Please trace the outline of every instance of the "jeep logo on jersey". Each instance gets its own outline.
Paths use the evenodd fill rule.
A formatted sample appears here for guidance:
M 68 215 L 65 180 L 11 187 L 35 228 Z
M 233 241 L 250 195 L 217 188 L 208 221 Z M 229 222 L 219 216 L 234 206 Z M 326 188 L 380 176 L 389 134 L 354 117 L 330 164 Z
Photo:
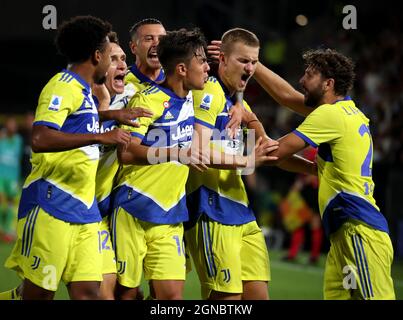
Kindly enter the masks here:
M 63 97 L 55 95 L 52 95 L 48 109 L 54 111 L 59 111 Z
M 103 128 L 102 124 L 101 126 L 100 133 L 103 133 L 111 131 L 119 127 L 117 126 L 119 125 L 114 125 L 110 127 Z
M 179 125 L 177 128 L 176 133 L 172 133 L 171 137 L 173 141 L 174 140 L 179 140 L 185 137 L 187 137 L 192 136 L 193 132 L 193 125 L 186 125 L 186 126 L 181 128 Z
M 201 101 L 200 108 L 207 110 L 211 109 L 210 108 L 211 103 L 213 98 L 212 94 L 205 93 L 203 96 L 202 103 Z
M 87 126 L 87 131 L 93 133 L 99 133 L 100 127 L 99 128 L 99 123 L 95 118 L 93 115 L 92 120 L 92 124 L 88 123 Z

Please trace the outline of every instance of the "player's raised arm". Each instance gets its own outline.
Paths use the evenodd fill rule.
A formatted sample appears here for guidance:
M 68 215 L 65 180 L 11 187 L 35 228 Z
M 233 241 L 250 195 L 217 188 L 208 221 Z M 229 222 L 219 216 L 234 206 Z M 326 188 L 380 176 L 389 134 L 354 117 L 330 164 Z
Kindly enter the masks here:
M 276 156 L 267 155 L 278 148 L 278 143 L 272 140 L 265 144 L 257 143 L 252 154 L 246 156 L 235 154 L 229 154 L 216 149 L 209 143 L 212 135 L 213 135 L 213 130 L 196 122 L 195 127 L 195 133 L 193 137 L 193 141 L 192 150 L 194 154 L 201 154 L 203 159 L 207 159 L 208 163 L 206 163 L 208 167 L 219 169 L 226 169 L 233 170 L 239 168 L 243 168 L 258 165 L 264 161 L 273 161 L 278 160 Z
M 294 89 L 288 82 L 278 75 L 259 62 L 256 69 L 254 76 L 256 80 L 261 86 L 275 101 L 281 105 L 286 107 L 299 114 L 303 116 L 307 116 L 313 109 L 305 105 L 304 99 L 304 95 L 300 92 Z
M 295 136 L 298 140 L 292 139 L 290 137 L 289 141 L 282 141 L 281 152 L 276 147 L 270 154 L 272 157 L 265 160 L 264 164 L 269 165 L 275 165 L 284 170 L 292 172 L 317 175 L 317 170 L 315 163 L 304 158 L 294 154 L 305 147 L 304 143 L 300 143 L 299 138 Z M 256 139 L 263 139 L 263 143 L 267 145 L 261 145 L 260 149 L 267 150 L 269 146 L 277 142 L 271 139 L 266 133 L 262 124 L 255 114 L 252 112 L 244 111 L 243 122 L 247 125 L 247 129 L 254 130 Z
M 144 165 L 162 163 L 172 161 L 180 161 L 181 150 L 177 147 L 163 148 L 152 147 L 141 144 L 141 139 L 137 137 L 132 137 L 129 145 L 126 150 L 120 147 L 118 149 L 118 158 L 120 163 L 126 165 L 131 164 Z
M 212 129 L 202 125 L 198 123 L 195 123 L 195 129 L 194 133 L 193 138 L 192 150 L 194 154 L 202 154 L 208 161 L 207 165 L 210 167 L 225 169 L 235 169 L 238 167 L 246 167 L 247 163 L 247 158 L 240 155 L 230 155 L 223 152 L 218 151 L 209 145 L 210 140 L 213 133 Z

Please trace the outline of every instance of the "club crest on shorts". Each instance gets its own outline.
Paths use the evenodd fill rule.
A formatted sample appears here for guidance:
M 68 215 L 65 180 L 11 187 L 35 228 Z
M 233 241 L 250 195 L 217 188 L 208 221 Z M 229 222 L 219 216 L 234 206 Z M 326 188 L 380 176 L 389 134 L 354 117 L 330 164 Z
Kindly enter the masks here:
M 123 274 L 125 273 L 126 269 L 126 261 L 124 261 L 118 260 L 118 266 L 117 270 L 118 274 L 122 275 Z
M 37 256 L 33 256 L 34 260 L 32 264 L 31 263 L 31 267 L 34 271 L 35 270 L 39 267 L 41 259 L 41 258 Z

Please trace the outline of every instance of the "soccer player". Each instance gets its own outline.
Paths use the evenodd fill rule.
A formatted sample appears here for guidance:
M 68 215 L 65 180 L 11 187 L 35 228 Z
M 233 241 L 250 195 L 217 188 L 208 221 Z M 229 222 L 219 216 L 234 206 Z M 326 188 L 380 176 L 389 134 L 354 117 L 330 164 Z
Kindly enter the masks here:
M 198 30 L 188 31 L 183 29 L 171 32 L 162 38 L 158 47 L 158 57 L 164 67 L 167 79 L 160 85 L 154 84 L 133 97 L 129 105 L 134 106 L 139 105 L 149 107 L 153 114 L 152 118 L 139 118 L 140 128 L 132 129 L 132 141 L 126 152 L 119 150 L 118 154 L 120 162 L 125 165 L 119 173 L 115 204 L 116 208 L 112 219 L 113 233 L 118 265 L 118 293 L 120 299 L 133 299 L 140 283 L 143 267 L 145 274 L 145 278 L 151 282 L 157 299 L 181 299 L 185 277 L 185 262 L 183 242 L 183 229 L 182 222 L 188 218 L 185 201 L 185 185 L 189 168 L 178 161 L 186 162 L 178 153 L 186 155 L 192 138 L 194 113 L 191 89 L 202 89 L 207 78 L 208 66 L 204 49 L 206 43 L 203 36 Z M 167 159 L 156 165 L 150 154 L 162 155 L 166 151 Z
M 135 295 L 141 279 L 141 274 L 144 269 L 146 279 L 151 281 L 157 299 L 181 299 L 185 277 L 185 262 L 183 242 L 183 223 L 188 217 L 185 200 L 185 185 L 189 168 L 179 162 L 186 162 L 177 152 L 186 155 L 192 138 L 194 114 L 191 89 L 202 89 L 207 78 L 209 68 L 204 50 L 205 42 L 203 35 L 197 30 L 189 31 L 183 29 L 178 31 L 174 31 L 161 38 L 157 53 L 166 73 L 166 80 L 160 85 L 154 84 L 136 95 L 130 102 L 130 106 L 141 105 L 149 108 L 154 113 L 152 118 L 139 118 L 140 128 L 132 128 L 132 140 L 126 152 L 119 150 L 118 154 L 120 162 L 124 165 L 118 175 L 118 186 L 115 198 L 115 210 L 112 220 L 112 238 L 115 245 L 118 267 L 118 293 L 120 299 L 132 299 Z M 160 156 L 161 163 L 156 164 L 151 154 L 163 156 L 164 151 L 167 157 L 164 161 Z
M 252 298 L 267 298 L 267 283 L 270 279 L 269 272 L 269 259 L 263 235 L 257 225 L 253 213 L 249 207 L 246 192 L 240 175 L 234 170 L 225 170 L 210 168 L 207 172 L 199 173 L 191 170 L 187 184 L 187 199 L 190 216 L 189 230 L 185 233 L 187 245 L 191 253 L 201 283 L 202 299 L 240 299 L 242 292 L 252 295 L 252 288 L 256 295 Z M 210 77 L 203 91 L 194 91 L 195 117 L 195 130 L 204 141 L 209 141 L 214 128 L 222 131 L 229 120 L 228 111 L 235 102 L 235 92 L 244 90 L 248 80 L 253 73 L 258 59 L 259 41 L 254 34 L 246 30 L 237 28 L 229 31 L 223 35 L 218 70 L 218 78 Z M 224 136 L 221 141 L 216 138 L 211 143 L 217 148 L 223 148 L 226 153 L 236 154 L 242 141 L 239 136 L 234 139 Z M 245 102 L 245 107 L 250 108 Z M 244 263 L 247 259 L 249 264 Z
M 13 224 L 15 213 L 15 205 L 16 197 L 19 191 L 20 183 L 20 161 L 23 149 L 21 136 L 17 132 L 17 123 L 15 117 L 8 117 L 5 123 L 4 129 L 0 133 L 0 236 L 1 236 L 0 240 L 6 242 L 11 242 L 15 240 L 15 232 L 13 229 Z
M 154 113 L 152 119 L 140 118 L 140 128 L 132 130 L 133 137 L 127 152 L 118 151 L 119 160 L 124 165 L 118 174 L 118 185 L 115 196 L 115 211 L 112 217 L 112 238 L 115 245 L 118 265 L 118 282 L 117 291 L 120 299 L 134 299 L 141 277 L 141 270 L 145 270 L 145 279 L 151 280 L 156 299 L 181 299 L 185 274 L 185 264 L 182 222 L 188 219 L 185 195 L 185 185 L 188 173 L 188 167 L 182 164 L 189 164 L 190 148 L 193 132 L 194 109 L 191 90 L 203 88 L 208 76 L 209 67 L 205 53 L 205 39 L 198 30 L 189 31 L 183 29 L 169 33 L 161 39 L 157 52 L 166 74 L 166 80 L 160 85 L 154 84 L 134 96 L 129 105 L 149 106 Z M 202 163 L 199 168 L 205 168 Z
M 155 82 L 160 83 L 166 78 L 157 55 L 156 50 L 160 37 L 166 34 L 165 29 L 160 21 L 154 18 L 146 18 L 135 23 L 130 29 L 130 39 L 129 46 L 133 55 L 135 58 L 135 63 L 128 68 L 126 75 L 124 79 L 125 85 L 125 93 L 126 99 L 130 100 L 136 92 L 139 92 Z M 151 287 L 149 291 L 153 291 Z
M 234 170 L 224 170 L 214 166 L 206 172 L 201 173 L 191 170 L 187 185 L 187 197 L 188 207 L 191 218 L 185 234 L 187 243 L 197 270 L 201 284 L 203 299 L 268 299 L 268 282 L 270 278 L 268 253 L 263 235 L 249 206 L 247 195 L 240 175 Z M 239 154 L 242 150 L 242 138 L 239 134 L 234 140 L 225 134 L 213 135 L 213 129 L 222 133 L 229 120 L 228 112 L 237 100 L 236 92 L 243 92 L 258 63 L 259 41 L 255 34 L 245 29 L 236 28 L 223 33 L 217 78 L 210 77 L 203 91 L 194 91 L 195 117 L 195 129 L 200 139 L 200 147 L 204 150 L 211 137 L 213 148 L 221 150 L 228 154 Z M 245 101 L 242 101 L 248 113 L 256 118 L 246 120 L 247 127 L 255 130 L 256 136 L 265 139 L 269 143 L 273 143 L 267 136 L 261 124 L 254 115 Z M 311 169 L 312 163 L 303 161 L 298 168 L 292 159 L 288 168 L 296 171 Z
M 90 16 L 78 16 L 63 23 L 58 29 L 56 44 L 59 52 L 67 58 L 68 68 L 56 74 L 43 89 L 38 102 L 32 136 L 32 170 L 25 182 L 19 206 L 17 234 L 18 238 L 12 253 L 6 262 L 6 267 L 16 270 L 23 279 L 23 299 L 52 299 L 61 279 L 65 282 L 71 299 L 99 299 L 99 288 L 102 277 L 102 258 L 100 250 L 99 223 L 101 219 L 95 197 L 95 176 L 98 163 L 99 152 L 97 144 L 127 146 L 130 140 L 130 133 L 120 129 L 99 134 L 99 124 L 98 113 L 91 94 L 91 84 L 102 83 L 111 62 L 110 54 L 111 48 L 107 35 L 111 30 L 110 24 L 98 18 Z
M 130 30 L 130 40 L 129 45 L 132 53 L 135 58 L 135 63 L 129 67 L 127 75 L 125 79 L 126 85 L 135 92 L 143 90 L 146 87 L 154 82 L 159 83 L 165 79 L 165 75 L 157 55 L 157 45 L 158 47 L 160 37 L 166 34 L 165 28 L 159 20 L 152 18 L 148 18 L 139 21 L 132 26 Z
M 130 30 L 130 41 L 129 45 L 132 53 L 135 57 L 135 64 L 130 66 L 125 80 L 127 90 L 135 92 L 140 91 L 149 85 L 155 83 L 161 83 L 165 78 L 165 74 L 157 55 L 157 48 L 160 37 L 167 33 L 161 21 L 154 18 L 146 18 L 135 23 Z M 226 126 L 232 136 L 240 124 L 242 115 L 235 109 L 229 111 L 231 119 Z M 207 46 L 207 56 L 211 63 L 217 63 L 220 43 L 216 41 Z
M 259 72 L 259 81 L 269 93 L 277 93 L 277 99 L 284 99 L 287 106 L 292 107 L 303 114 L 308 115 L 303 123 L 294 131 L 279 139 L 280 148 L 274 152 L 282 160 L 310 145 L 318 148 L 319 206 L 325 231 L 330 239 L 331 246 L 327 258 L 324 279 L 324 299 L 395 299 L 391 269 L 393 258 L 393 251 L 386 219 L 379 210 L 373 197 L 374 185 L 372 178 L 372 169 L 373 147 L 368 118 L 363 114 L 348 95 L 353 85 L 354 77 L 354 65 L 351 59 L 334 50 L 328 49 L 306 51 L 303 55 L 306 67 L 305 72 L 300 81 L 304 94 L 301 102 L 301 93 L 296 92 L 288 83 L 263 66 Z M 283 88 L 283 93 L 276 92 L 275 88 Z
M 113 300 L 116 282 L 116 261 L 114 252 L 110 237 L 110 216 L 112 212 L 112 207 L 111 194 L 114 184 L 115 176 L 119 167 L 117 156 L 116 147 L 112 145 L 100 145 L 100 158 L 97 171 L 96 178 L 95 192 L 100 212 L 103 219 L 100 228 L 100 233 L 103 258 L 103 280 L 101 284 L 101 299 Z M 118 117 L 116 115 L 117 111 L 121 113 L 126 112 L 125 117 L 130 120 L 142 116 L 151 116 L 151 114 L 142 108 L 124 109 L 133 93 L 124 86 L 124 80 L 127 69 L 126 59 L 126 55 L 120 46 L 116 32 L 111 32 L 107 35 L 111 43 L 111 64 L 107 72 L 105 84 L 94 86 L 95 102 L 98 106 L 98 110 L 103 109 L 100 113 L 104 115 L 113 112 L 115 113 L 114 118 L 126 123 L 126 121 L 122 121 L 122 116 Z M 101 132 L 106 132 L 118 128 L 120 123 L 115 120 L 103 121 L 100 127 Z

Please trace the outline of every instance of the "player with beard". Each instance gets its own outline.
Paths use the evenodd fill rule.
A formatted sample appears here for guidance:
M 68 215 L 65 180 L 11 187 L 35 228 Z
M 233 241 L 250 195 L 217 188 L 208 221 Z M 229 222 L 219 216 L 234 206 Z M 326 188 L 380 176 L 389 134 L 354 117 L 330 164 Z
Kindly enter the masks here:
M 240 175 L 236 170 L 226 170 L 217 166 L 213 166 L 203 173 L 191 170 L 187 184 L 187 204 L 190 215 L 190 221 L 186 227 L 186 242 L 191 253 L 201 284 L 203 299 L 268 299 L 268 282 L 270 278 L 268 252 L 262 232 L 250 207 L 244 185 Z M 260 42 L 254 33 L 244 29 L 236 28 L 228 31 L 222 36 L 221 51 L 219 56 L 218 77 L 210 77 L 203 90 L 194 92 L 195 118 L 195 130 L 198 134 L 198 145 L 204 154 L 209 148 L 210 139 L 213 150 L 223 151 L 228 155 L 242 155 L 243 145 L 241 132 L 234 138 L 229 137 L 224 129 L 229 121 L 229 111 L 237 100 L 243 104 L 241 113 L 254 115 L 248 105 L 241 97 L 250 77 L 254 74 L 258 60 Z M 272 140 L 267 136 L 260 122 L 255 118 L 246 121 L 246 127 L 255 130 L 256 138 L 263 139 L 269 144 L 273 144 Z M 295 170 L 299 172 L 310 172 L 313 163 L 292 158 L 287 165 L 289 170 Z
M 63 23 L 58 29 L 56 44 L 59 52 L 67 58 L 68 68 L 55 75 L 42 90 L 36 111 L 32 137 L 32 171 L 25 181 L 19 207 L 17 232 L 18 238 L 12 253 L 6 262 L 6 267 L 16 270 L 23 279 L 23 299 L 53 299 L 56 290 L 61 279 L 65 282 L 71 299 L 98 299 L 100 282 L 102 278 L 102 258 L 99 246 L 99 223 L 101 219 L 95 197 L 95 178 L 99 157 L 98 144 L 127 146 L 130 141 L 130 133 L 120 129 L 99 134 L 99 124 L 98 113 L 91 94 L 91 84 L 104 82 L 111 60 L 110 56 L 111 46 L 107 35 L 111 30 L 111 24 L 91 16 L 80 16 Z
M 324 299 L 395 299 L 391 268 L 393 257 L 393 251 L 386 219 L 379 210 L 373 197 L 374 185 L 372 178 L 373 145 L 369 127 L 369 119 L 362 113 L 347 93 L 352 89 L 355 76 L 353 63 L 351 59 L 334 50 L 328 49 L 306 51 L 303 55 L 306 67 L 305 72 L 300 81 L 304 94 L 299 93 L 284 80 L 263 66 L 259 66 L 257 77 L 260 84 L 279 102 L 302 114 L 307 116 L 304 122 L 293 132 L 279 139 L 280 148 L 273 153 L 281 161 L 309 145 L 319 148 L 317 162 L 319 181 L 319 207 L 325 231 L 330 239 L 331 246 L 327 257 L 324 278 Z

